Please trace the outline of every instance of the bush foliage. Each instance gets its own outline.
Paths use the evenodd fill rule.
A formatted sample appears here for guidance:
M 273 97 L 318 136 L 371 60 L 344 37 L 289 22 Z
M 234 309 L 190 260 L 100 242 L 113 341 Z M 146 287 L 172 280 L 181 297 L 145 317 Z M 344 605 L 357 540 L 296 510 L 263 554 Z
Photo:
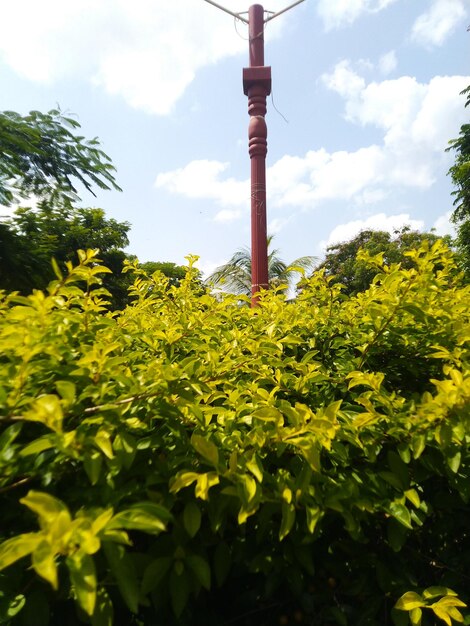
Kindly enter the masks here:
M 203 294 L 190 260 L 186 278 L 174 287 L 158 272 L 150 276 L 134 265 L 133 305 L 118 313 L 107 312 L 106 293 L 100 286 L 101 267 L 94 251 L 79 252 L 80 263 L 52 282 L 46 292 L 37 291 L 27 297 L 4 293 L 0 306 L 0 569 L 0 623 L 16 625 L 206 625 L 296 624 L 371 626 L 464 622 L 470 566 L 469 518 L 470 288 L 462 285 L 450 251 L 439 241 L 409 253 L 414 267 L 384 266 L 380 256 L 362 258 L 378 271 L 370 289 L 349 298 L 321 272 L 314 274 L 295 302 L 287 303 L 282 293 L 266 293 L 255 310 L 239 304 L 239 298 Z

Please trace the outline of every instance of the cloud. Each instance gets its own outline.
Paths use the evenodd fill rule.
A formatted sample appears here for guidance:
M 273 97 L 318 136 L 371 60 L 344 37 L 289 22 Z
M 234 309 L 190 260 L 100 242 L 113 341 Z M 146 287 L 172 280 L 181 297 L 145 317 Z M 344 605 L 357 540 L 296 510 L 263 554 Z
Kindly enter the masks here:
M 433 228 L 436 234 L 441 236 L 450 235 L 455 238 L 456 234 L 456 230 L 455 225 L 451 222 L 451 218 L 453 211 L 451 210 L 440 216 L 439 216 L 434 223 L 432 228 Z
M 169 112 L 202 67 L 213 64 L 225 57 L 247 51 L 247 42 L 235 33 L 232 18 L 206 3 L 192 0 L 171 0 L 167 2 L 156 2 L 152 0 L 75 0 L 71 3 L 60 0 L 17 0 L 2 3 L 2 18 L 0 22 L 0 57 L 19 75 L 34 82 L 49 84 L 71 77 L 78 81 L 90 81 L 108 93 L 123 98 L 130 106 L 152 114 L 165 115 Z M 273 21 L 266 33 L 267 38 L 276 37 L 285 24 L 287 19 Z M 226 0 L 226 6 L 236 11 L 239 3 L 234 0 Z M 281 8 L 283 0 L 273 0 L 273 11 Z
M 356 97 L 359 97 L 366 87 L 365 79 L 360 76 L 352 69 L 350 60 L 344 59 L 336 64 L 333 72 L 323 74 L 321 78 L 325 85 L 330 89 L 336 92 L 344 98 L 349 99 Z
M 345 116 L 347 120 L 364 126 L 371 125 L 384 131 L 384 139 L 380 150 L 386 169 L 383 173 L 388 183 L 393 184 L 429 188 L 433 183 L 438 165 L 450 138 L 457 135 L 460 126 L 465 120 L 465 112 L 458 94 L 469 82 L 469 76 L 434 76 L 429 83 L 419 83 L 414 77 L 404 76 L 391 80 L 367 83 L 352 69 L 350 61 L 341 61 L 331 73 L 322 77 L 326 86 L 341 95 L 345 101 Z
M 425 190 L 432 186 L 437 176 L 442 174 L 445 152 L 450 137 L 457 136 L 460 125 L 466 121 L 466 113 L 458 94 L 470 81 L 468 76 L 436 76 L 427 83 L 420 83 L 414 77 L 404 76 L 395 79 L 368 83 L 353 70 L 349 61 L 342 61 L 322 80 L 326 86 L 336 92 L 344 99 L 346 119 L 351 123 L 378 128 L 383 134 L 383 141 L 351 151 L 342 150 L 330 152 L 323 148 L 308 151 L 302 155 L 285 155 L 267 169 L 267 181 L 268 205 L 270 209 L 285 209 L 308 210 L 330 201 L 338 200 L 354 202 L 358 206 L 378 204 L 394 190 L 406 188 Z M 229 165 L 218 161 L 199 160 L 190 162 L 183 168 L 158 174 L 156 186 L 170 192 L 192 198 L 206 198 L 215 201 L 221 208 L 214 219 L 222 223 L 237 218 L 249 207 L 249 180 L 238 180 L 228 175 Z
M 267 231 L 269 235 L 275 235 L 280 232 L 281 232 L 284 227 L 288 224 L 291 218 L 274 218 L 268 223 L 267 227 Z
M 363 14 L 380 12 L 388 6 L 397 1 L 395 0 L 319 0 L 317 6 L 317 11 L 319 15 L 323 20 L 326 30 L 329 30 L 351 24 Z
M 206 279 L 219 267 L 226 264 L 228 261 L 228 259 L 223 259 L 216 261 L 197 259 L 196 266 L 201 272 L 204 280 Z
M 381 149 L 375 145 L 352 152 L 340 151 L 329 153 L 323 149 L 308 152 L 302 157 L 286 155 L 267 169 L 267 181 L 268 199 L 270 206 L 279 208 L 288 206 L 307 208 L 329 199 L 351 199 L 357 194 L 362 194 L 363 203 L 368 198 L 364 191 L 371 185 L 375 185 L 382 179 L 383 157 Z M 250 206 L 250 183 L 248 179 L 239 181 L 231 177 L 222 178 L 229 165 L 218 161 L 196 160 L 188 163 L 185 167 L 158 174 L 155 184 L 157 188 L 189 198 L 206 198 L 215 201 L 217 205 L 233 208 L 220 210 L 213 219 L 222 222 L 229 221 L 241 217 L 240 210 Z M 369 202 L 377 191 L 369 190 Z
M 422 230 L 424 226 L 424 221 L 412 219 L 409 214 L 387 215 L 384 213 L 379 213 L 368 217 L 365 219 L 354 220 L 347 223 L 336 226 L 331 232 L 327 240 L 320 243 L 320 247 L 324 250 L 329 246 L 351 240 L 363 230 L 369 230 L 384 231 L 392 233 L 396 230 L 400 229 L 405 226 L 409 226 L 412 230 Z
M 216 214 L 213 221 L 220 222 L 230 222 L 234 221 L 238 219 L 242 216 L 242 212 L 239 210 L 235 210 L 223 209 Z
M 392 50 L 387 53 L 381 56 L 378 63 L 378 67 L 381 74 L 386 75 L 390 74 L 396 69 L 397 65 L 396 51 Z
M 412 39 L 418 43 L 427 47 L 432 46 L 441 46 L 458 24 L 467 14 L 463 0 L 434 0 L 429 10 L 419 16 L 414 23 L 412 29 Z
M 185 166 L 176 170 L 158 174 L 155 182 L 155 186 L 166 190 L 171 193 L 185 196 L 191 198 L 205 198 L 215 200 L 225 206 L 240 206 L 248 202 L 250 197 L 249 181 L 238 181 L 233 178 L 220 179 L 220 175 L 228 169 L 229 164 L 217 161 L 203 160 L 195 160 Z M 218 221 L 226 221 L 225 217 L 229 215 L 229 211 L 226 211 L 223 217 Z

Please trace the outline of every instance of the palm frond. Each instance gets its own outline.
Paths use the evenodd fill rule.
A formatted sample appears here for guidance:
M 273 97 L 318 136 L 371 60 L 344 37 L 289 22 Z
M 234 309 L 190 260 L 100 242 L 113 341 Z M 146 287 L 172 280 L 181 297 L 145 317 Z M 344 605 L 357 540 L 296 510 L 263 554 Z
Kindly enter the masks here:
M 243 294 L 249 296 L 251 292 L 251 250 L 245 246 L 235 252 L 226 264 L 217 267 L 211 275 L 206 279 L 206 283 L 223 291 L 239 295 Z M 300 257 L 288 265 L 280 258 L 278 249 L 270 249 L 274 237 L 270 235 L 267 240 L 269 253 L 268 258 L 268 276 L 271 287 L 278 287 L 285 284 L 287 289 L 292 281 L 294 273 L 299 270 L 307 271 L 313 269 L 318 261 L 316 257 L 310 256 Z

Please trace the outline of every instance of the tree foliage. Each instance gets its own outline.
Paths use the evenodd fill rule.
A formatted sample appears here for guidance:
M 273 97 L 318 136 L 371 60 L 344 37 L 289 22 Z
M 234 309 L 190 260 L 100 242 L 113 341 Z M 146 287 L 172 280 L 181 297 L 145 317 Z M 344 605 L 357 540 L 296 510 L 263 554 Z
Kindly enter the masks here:
M 128 236 L 130 224 L 106 217 L 104 211 L 98 208 L 77 208 L 67 203 L 56 205 L 44 201 L 36 208 L 18 208 L 12 217 L 0 223 L 0 288 L 11 291 L 16 290 L 24 294 L 30 293 L 34 289 L 45 289 L 55 275 L 50 261 L 53 257 L 63 271 L 67 261 L 76 261 L 76 249 L 99 249 L 103 260 L 112 272 L 105 277 L 105 285 L 112 293 L 114 307 L 122 307 L 127 301 L 127 291 L 129 281 L 122 277 L 122 270 L 127 256 L 123 249 L 129 243 Z
M 439 239 L 434 233 L 420 233 L 405 226 L 391 234 L 387 231 L 363 230 L 351 240 L 332 245 L 327 248 L 325 259 L 319 266 L 318 270 L 324 269 L 327 276 L 332 277 L 334 283 L 338 283 L 342 285 L 346 294 L 351 295 L 364 291 L 370 286 L 376 273 L 376 269 L 357 257 L 359 250 L 363 249 L 373 255 L 382 254 L 384 262 L 388 265 L 395 263 L 401 263 L 404 268 L 411 268 L 413 263 L 410 257 L 406 255 L 407 251 L 418 248 L 426 240 L 433 242 Z
M 0 205 L 8 206 L 25 198 L 34 195 L 50 202 L 74 200 L 78 198 L 77 183 L 82 185 L 93 194 L 93 187 L 107 190 L 112 189 L 120 190 L 114 179 L 115 169 L 109 158 L 101 149 L 98 138 L 87 140 L 74 132 L 81 127 L 77 120 L 66 116 L 58 109 L 43 113 L 35 110 L 24 116 L 12 111 L 0 111 Z
M 139 268 L 143 270 L 148 276 L 156 272 L 160 272 L 169 279 L 168 284 L 170 286 L 178 286 L 185 277 L 187 272 L 186 268 L 184 266 L 178 265 L 172 262 L 163 262 L 147 261 L 139 264 Z
M 459 137 L 450 141 L 448 151 L 452 150 L 455 151 L 455 164 L 448 170 L 454 184 L 457 188 L 453 193 L 455 196 L 454 204 L 455 208 L 453 215 L 454 222 L 459 222 L 470 219 L 470 124 L 465 124 L 461 126 Z M 470 102 L 470 85 L 460 93 L 467 96 L 466 100 L 465 107 L 469 106 Z
M 457 244 L 460 254 L 462 264 L 468 279 L 470 279 L 470 124 L 465 124 L 461 126 L 459 137 L 451 141 L 448 150 L 455 150 L 455 161 L 449 172 L 456 189 L 453 193 L 455 197 L 454 204 L 455 208 L 452 217 L 457 226 Z M 465 107 L 469 106 L 470 102 L 470 85 L 461 94 L 467 96 L 466 100 Z
M 206 282 L 214 287 L 218 288 L 225 292 L 241 295 L 250 296 L 252 288 L 251 265 L 251 250 L 245 247 L 236 251 L 227 263 L 217 268 L 208 278 Z M 283 285 L 287 287 L 291 284 L 294 269 L 299 268 L 306 270 L 311 269 L 315 262 L 315 257 L 307 256 L 297 259 L 288 265 L 279 256 L 279 251 L 271 246 L 274 237 L 268 236 L 268 276 L 270 287 L 277 288 Z
M 421 624 L 462 622 L 468 595 L 465 573 L 470 569 L 468 526 L 470 491 L 470 287 L 462 286 L 450 251 L 439 241 L 409 252 L 410 267 L 386 266 L 380 256 L 360 256 L 376 272 L 370 288 L 347 299 L 323 270 L 314 274 L 293 304 L 281 294 L 263 292 L 258 308 L 239 307 L 237 296 L 215 297 L 201 291 L 190 264 L 180 286 L 170 286 L 162 273 L 149 276 L 134 262 L 133 305 L 118 313 L 108 313 L 100 277 L 105 271 L 92 251 L 81 252 L 79 266 L 58 274 L 47 290 L 24 297 L 4 294 L 0 309 L 0 622 L 17 626 L 54 624 L 240 626 L 284 624 L 371 626 Z

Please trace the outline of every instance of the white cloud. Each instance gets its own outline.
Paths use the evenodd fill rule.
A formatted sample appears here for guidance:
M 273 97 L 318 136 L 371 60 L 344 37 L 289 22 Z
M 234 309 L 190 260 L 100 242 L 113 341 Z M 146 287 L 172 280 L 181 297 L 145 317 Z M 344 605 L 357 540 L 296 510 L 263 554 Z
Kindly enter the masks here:
M 75 0 L 71 3 L 60 0 L 16 0 L 3 3 L 0 25 L 0 57 L 19 75 L 39 83 L 53 83 L 59 80 L 72 77 L 77 81 L 90 81 L 110 94 L 122 97 L 132 107 L 154 114 L 167 114 L 181 96 L 200 68 L 215 63 L 224 57 L 247 51 L 247 42 L 235 32 L 232 18 L 206 3 L 192 0 L 170 0 L 166 2 L 151 0 Z M 267 38 L 276 37 L 287 21 L 283 19 L 274 21 L 266 33 Z M 239 3 L 234 0 L 226 0 L 227 6 L 237 12 Z M 273 0 L 273 11 L 281 8 L 283 0 Z
M 372 215 L 365 219 L 354 220 L 347 223 L 336 226 L 331 232 L 327 240 L 320 243 L 320 247 L 325 250 L 329 246 L 351 240 L 363 230 L 380 230 L 392 233 L 396 230 L 400 229 L 405 226 L 409 226 L 412 230 L 422 230 L 424 226 L 424 221 L 412 219 L 409 214 L 387 215 L 383 213 L 378 214 Z
M 458 24 L 467 14 L 463 0 L 434 0 L 429 10 L 419 16 L 414 23 L 412 29 L 412 39 L 418 43 L 427 47 L 435 45 L 442 45 Z
M 239 210 L 235 210 L 223 209 L 216 214 L 213 221 L 220 222 L 230 222 L 234 221 L 238 219 L 242 216 L 242 212 Z
M 375 13 L 379 12 L 395 2 L 397 0 L 318 0 L 317 9 L 319 16 L 323 19 L 326 30 L 330 30 L 345 25 L 350 25 L 364 13 Z
M 207 198 L 215 200 L 226 206 L 240 206 L 250 200 L 249 181 L 238 181 L 233 178 L 220 179 L 220 175 L 228 169 L 229 164 L 217 161 L 203 160 L 196 160 L 191 162 L 183 168 L 158 174 L 155 183 L 155 187 L 165 189 L 171 193 L 182 195 L 191 198 Z M 219 221 L 227 221 L 222 217 Z M 229 214 L 228 210 L 225 215 Z
M 443 215 L 439 216 L 434 223 L 432 228 L 433 228 L 436 234 L 441 236 L 450 235 L 455 238 L 456 232 L 455 225 L 451 221 L 452 209 Z
M 442 174 L 443 160 L 447 158 L 444 152 L 450 137 L 457 136 L 460 125 L 465 122 L 466 113 L 458 94 L 470 81 L 468 76 L 436 76 L 428 83 L 420 83 L 413 77 L 405 76 L 392 80 L 368 83 L 351 69 L 350 63 L 343 61 L 336 66 L 331 74 L 323 77 L 325 84 L 344 98 L 346 118 L 352 123 L 375 126 L 383 132 L 383 141 L 352 151 L 329 152 L 324 148 L 309 151 L 301 156 L 285 155 L 267 169 L 268 209 L 292 208 L 304 210 L 313 208 L 329 200 L 347 200 L 359 206 L 378 204 L 395 189 L 411 188 L 424 190 L 432 186 L 438 173 Z M 221 209 L 214 219 L 225 223 L 240 216 L 240 211 L 249 207 L 249 180 L 239 181 L 227 175 L 229 164 L 216 161 L 192 161 L 183 168 L 158 174 L 156 186 L 190 198 L 208 198 L 216 202 Z
M 386 167 L 386 178 L 389 183 L 426 188 L 430 187 L 434 180 L 436 169 L 450 138 L 457 135 L 460 126 L 465 120 L 465 112 L 458 94 L 469 82 L 469 76 L 436 76 L 428 83 L 419 83 L 414 77 L 404 76 L 391 80 L 366 84 L 351 67 L 350 61 L 343 61 L 336 66 L 331 74 L 323 77 L 325 84 L 345 98 L 345 116 L 349 121 L 366 125 L 372 125 L 384 130 L 384 139 L 381 151 Z
M 274 218 L 268 223 L 267 227 L 267 231 L 269 235 L 275 235 L 280 232 L 281 232 L 284 227 L 290 222 L 290 218 Z
M 199 259 L 196 263 L 196 267 L 202 272 L 203 279 L 207 279 L 217 268 L 227 263 L 229 259 L 222 259 L 218 261 L 204 260 Z
M 373 145 L 353 152 L 339 151 L 330 154 L 323 149 L 307 152 L 304 157 L 284 156 L 272 166 L 267 168 L 267 180 L 268 200 L 270 207 L 281 207 L 290 206 L 307 208 L 329 199 L 351 199 L 357 194 L 361 194 L 370 185 L 374 185 L 382 179 L 383 157 L 380 147 Z M 213 200 L 219 205 L 235 208 L 220 210 L 215 217 L 216 221 L 224 222 L 239 218 L 240 209 L 250 207 L 250 180 L 238 181 L 231 177 L 221 178 L 228 168 L 228 164 L 215 161 L 197 160 L 189 163 L 183 168 L 161 173 L 157 177 L 155 187 L 190 198 L 205 198 Z
M 333 72 L 323 74 L 321 78 L 327 87 L 332 90 L 335 91 L 344 98 L 349 98 L 359 97 L 366 85 L 365 80 L 352 69 L 350 61 L 346 59 L 337 63 Z
M 381 74 L 386 75 L 390 74 L 396 69 L 397 65 L 396 51 L 392 50 L 387 53 L 381 56 L 378 63 L 378 67 Z

